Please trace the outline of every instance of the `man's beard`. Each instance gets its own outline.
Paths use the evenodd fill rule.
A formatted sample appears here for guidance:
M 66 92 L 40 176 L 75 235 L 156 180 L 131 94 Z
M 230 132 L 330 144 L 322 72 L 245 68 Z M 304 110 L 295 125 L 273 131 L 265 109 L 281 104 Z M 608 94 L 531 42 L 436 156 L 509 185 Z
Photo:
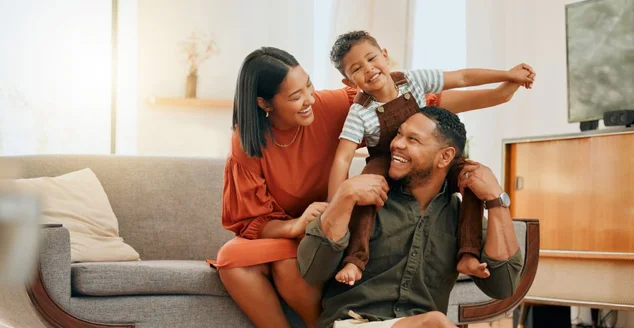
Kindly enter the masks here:
M 432 171 L 432 167 L 428 167 L 426 168 L 413 171 L 404 177 L 402 180 L 404 186 L 410 189 L 422 185 L 428 181 Z

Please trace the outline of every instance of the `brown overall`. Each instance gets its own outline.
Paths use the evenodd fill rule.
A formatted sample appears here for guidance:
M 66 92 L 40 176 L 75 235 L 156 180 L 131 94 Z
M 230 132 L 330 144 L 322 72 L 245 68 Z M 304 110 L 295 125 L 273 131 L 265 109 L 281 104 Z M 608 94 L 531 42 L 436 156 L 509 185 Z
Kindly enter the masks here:
M 419 112 L 419 106 L 413 96 L 409 92 L 377 108 L 377 113 L 380 125 L 380 137 L 377 146 L 367 148 L 370 155 L 366 160 L 366 165 L 361 174 L 374 174 L 381 175 L 387 178 L 391 160 L 390 149 L 390 143 L 397 133 L 399 127 L 405 120 L 414 114 Z M 354 264 L 363 272 L 369 258 L 369 240 L 373 229 L 376 213 L 376 206 L 354 206 L 349 226 L 351 237 L 342 266 L 348 263 Z M 465 189 L 461 206 L 458 226 L 459 232 L 459 248 L 458 259 L 465 253 L 470 253 L 479 258 L 482 235 L 483 204 L 470 189 Z M 451 194 L 459 191 L 458 186 L 458 175 L 464 165 L 464 158 L 460 158 L 456 164 L 449 170 L 447 177 L 448 187 L 447 191 Z M 372 98 L 369 94 L 359 92 L 353 101 L 367 108 Z M 407 83 L 404 74 L 400 72 L 392 72 L 391 76 L 397 86 Z

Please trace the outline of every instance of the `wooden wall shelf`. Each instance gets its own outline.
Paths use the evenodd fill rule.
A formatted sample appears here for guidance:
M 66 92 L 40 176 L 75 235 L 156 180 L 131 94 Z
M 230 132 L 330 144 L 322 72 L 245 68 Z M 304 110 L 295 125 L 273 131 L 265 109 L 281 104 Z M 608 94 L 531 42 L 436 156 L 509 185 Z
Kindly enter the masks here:
M 233 100 L 229 99 L 212 99 L 190 98 L 164 97 L 150 97 L 148 100 L 149 104 L 155 107 L 178 107 L 197 108 L 220 109 L 233 109 Z

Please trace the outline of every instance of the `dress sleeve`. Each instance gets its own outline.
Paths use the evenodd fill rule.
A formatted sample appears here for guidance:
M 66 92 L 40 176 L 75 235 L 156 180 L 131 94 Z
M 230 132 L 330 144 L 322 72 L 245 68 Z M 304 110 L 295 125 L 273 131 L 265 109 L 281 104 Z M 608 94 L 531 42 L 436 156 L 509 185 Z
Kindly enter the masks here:
M 249 239 L 258 239 L 265 224 L 272 220 L 287 220 L 292 219 L 277 203 L 268 192 L 266 181 L 261 172 L 259 158 L 249 157 L 241 149 L 237 133 L 234 133 L 232 144 L 232 151 L 227 160 L 224 173 L 224 179 L 222 209 L 222 223 L 224 228 L 233 232 L 238 236 Z
M 359 90 L 354 88 L 346 87 L 345 88 L 332 90 L 320 90 L 315 92 L 316 101 L 316 105 L 320 107 L 328 113 L 328 115 L 332 115 L 343 118 L 342 121 L 346 117 L 349 109 L 354 102 L 354 99 Z
M 442 93 L 437 93 L 439 94 L 426 94 L 425 96 L 426 102 L 426 106 L 431 106 L 438 107 L 441 105 L 440 104 Z

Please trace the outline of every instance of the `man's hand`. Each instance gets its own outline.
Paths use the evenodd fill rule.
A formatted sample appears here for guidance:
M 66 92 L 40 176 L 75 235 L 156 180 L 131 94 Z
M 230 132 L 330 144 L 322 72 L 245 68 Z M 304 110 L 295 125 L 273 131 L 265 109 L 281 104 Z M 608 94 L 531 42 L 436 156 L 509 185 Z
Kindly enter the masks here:
M 347 180 L 341 184 L 337 193 L 338 195 L 340 192 L 343 197 L 351 197 L 355 201 L 356 205 L 377 205 L 377 210 L 383 207 L 384 203 L 387 199 L 387 193 L 389 189 L 386 179 L 383 176 L 371 174 L 362 174 Z
M 386 179 L 379 175 L 363 174 L 349 179 L 345 181 L 340 185 L 327 208 L 321 217 L 321 227 L 326 237 L 334 241 L 338 241 L 346 235 L 351 214 L 355 205 L 376 205 L 378 211 L 383 205 L 387 198 L 387 192 L 389 189 Z
M 462 194 L 464 194 L 464 188 L 469 188 L 480 200 L 485 201 L 497 198 L 503 191 L 496 178 L 490 168 L 472 160 L 466 159 L 465 164 L 458 178 L 458 185 Z

